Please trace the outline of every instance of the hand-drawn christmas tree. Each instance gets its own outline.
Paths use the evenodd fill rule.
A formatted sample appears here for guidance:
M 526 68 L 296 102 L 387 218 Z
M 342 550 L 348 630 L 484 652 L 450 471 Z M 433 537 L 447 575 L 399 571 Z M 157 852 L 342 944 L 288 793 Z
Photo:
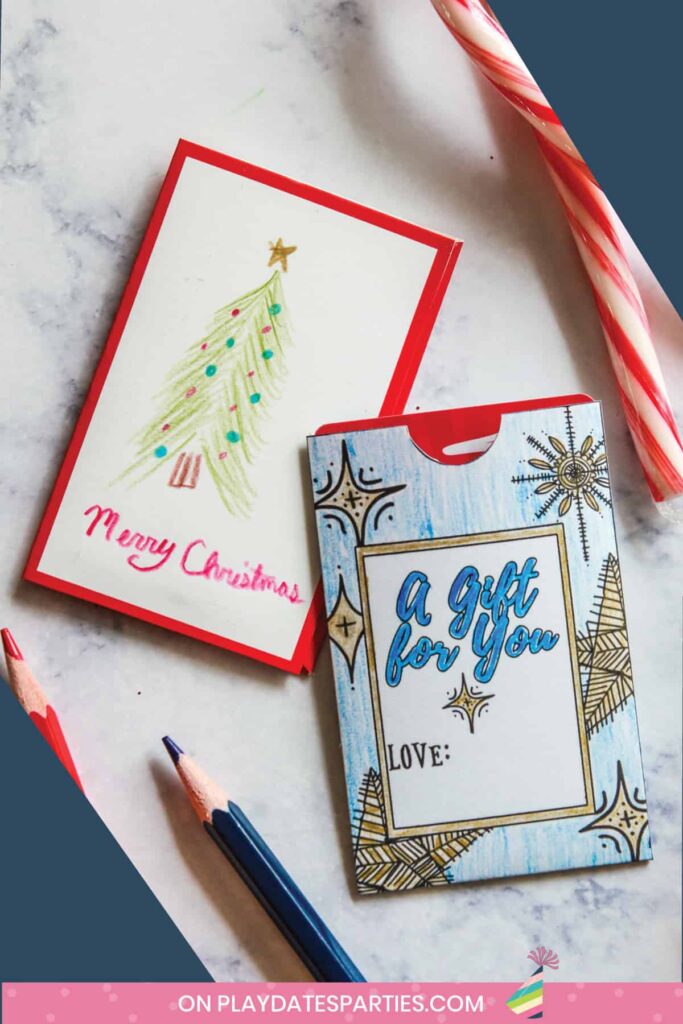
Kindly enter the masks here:
M 176 488 L 196 486 L 202 459 L 206 465 L 225 508 L 232 514 L 248 515 L 256 493 L 249 479 L 249 466 L 265 441 L 263 428 L 270 404 L 280 396 L 282 383 L 287 373 L 284 352 L 291 342 L 279 266 L 264 284 L 217 310 L 206 335 L 190 347 L 184 357 L 172 368 L 158 397 L 155 417 L 133 438 L 137 457 L 122 476 L 134 475 L 140 481 L 164 465 L 172 467 L 168 485 Z M 269 267 L 278 263 L 286 273 L 288 258 L 297 247 L 284 245 L 281 238 L 270 247 Z

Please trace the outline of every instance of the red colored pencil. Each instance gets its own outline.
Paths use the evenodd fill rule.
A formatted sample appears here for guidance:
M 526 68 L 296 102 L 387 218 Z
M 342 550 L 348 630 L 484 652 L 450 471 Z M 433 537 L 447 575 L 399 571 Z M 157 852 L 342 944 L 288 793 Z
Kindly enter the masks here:
M 26 662 L 9 629 L 0 630 L 6 659 L 9 682 L 19 702 L 43 737 L 50 746 L 78 786 L 83 790 L 82 784 L 62 730 L 57 714 L 50 704 Z

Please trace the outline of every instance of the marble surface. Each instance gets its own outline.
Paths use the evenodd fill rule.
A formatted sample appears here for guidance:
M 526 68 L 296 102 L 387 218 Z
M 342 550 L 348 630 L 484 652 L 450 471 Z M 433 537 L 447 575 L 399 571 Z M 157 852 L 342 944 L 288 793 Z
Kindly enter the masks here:
M 304 980 L 305 971 L 193 821 L 158 741 L 167 730 L 231 786 L 370 979 L 467 980 L 518 978 L 527 948 L 541 942 L 560 951 L 563 979 L 673 980 L 680 976 L 681 884 L 681 536 L 663 520 L 649 499 L 624 423 L 588 288 L 552 190 L 526 127 L 478 79 L 425 1 L 369 2 L 310 0 L 203 0 L 194 4 L 140 0 L 96 5 L 83 0 L 26 0 L 3 11 L 2 168 L 2 420 L 0 533 L 3 553 L 2 621 L 11 625 L 57 705 L 94 806 L 216 979 Z M 376 899 L 354 897 L 335 707 L 327 652 L 309 679 L 294 679 L 166 632 L 21 582 L 20 571 L 177 137 L 181 135 L 465 239 L 465 246 L 409 403 L 423 409 L 585 389 L 604 402 L 655 851 L 653 864 L 475 885 Z M 682 324 L 642 262 L 634 253 L 669 386 L 683 420 Z

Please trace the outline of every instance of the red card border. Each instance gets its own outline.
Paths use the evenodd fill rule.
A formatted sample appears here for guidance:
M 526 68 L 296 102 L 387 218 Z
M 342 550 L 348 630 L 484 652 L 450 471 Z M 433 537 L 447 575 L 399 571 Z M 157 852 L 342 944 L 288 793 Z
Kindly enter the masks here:
M 25 579 L 69 595 L 87 600 L 176 632 L 252 658 L 288 672 L 299 674 L 312 670 L 324 632 L 324 610 L 321 582 L 317 587 L 291 659 L 282 658 L 169 617 L 44 573 L 38 567 L 126 324 L 185 160 L 190 158 L 224 169 L 435 248 L 435 257 L 414 314 L 379 414 L 390 415 L 402 412 L 421 361 L 437 314 L 462 246 L 461 242 L 241 160 L 181 139 L 178 144 L 164 180 L 109 334 L 30 551 L 23 575 Z
M 499 434 L 503 415 L 581 404 L 594 401 L 589 394 L 583 393 L 572 394 L 520 400 L 479 406 L 461 407 L 393 415 L 385 417 L 328 423 L 318 428 L 316 436 L 347 433 L 401 426 L 406 426 L 414 443 L 427 457 L 445 465 L 462 465 L 480 458 L 483 452 L 473 452 L 465 454 L 444 455 L 443 448 L 451 444 Z

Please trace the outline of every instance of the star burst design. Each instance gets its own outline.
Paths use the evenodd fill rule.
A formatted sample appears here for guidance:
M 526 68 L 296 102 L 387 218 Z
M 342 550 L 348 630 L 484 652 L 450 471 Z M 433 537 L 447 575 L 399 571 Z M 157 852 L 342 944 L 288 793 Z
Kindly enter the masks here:
M 319 496 L 314 505 L 316 510 L 328 510 L 324 518 L 336 520 L 345 535 L 348 520 L 353 525 L 359 544 L 364 542 L 366 526 L 370 512 L 374 510 L 373 527 L 377 527 L 381 514 L 393 506 L 393 502 L 384 501 L 391 495 L 404 489 L 406 485 L 378 486 L 368 486 L 381 484 L 381 479 L 365 480 L 363 468 L 359 470 L 358 478 L 355 477 L 351 466 L 347 443 L 342 441 L 342 450 L 341 471 L 335 484 L 328 469 L 326 483 L 315 492 Z
M 452 696 L 442 709 L 449 710 L 457 717 L 461 717 L 469 722 L 470 733 L 473 734 L 475 721 L 487 707 L 489 701 L 493 699 L 493 694 L 484 695 L 481 691 L 469 690 L 464 673 L 462 673 L 462 684 L 460 690 L 455 690 Z
M 598 816 L 579 831 L 583 833 L 598 829 L 600 839 L 613 841 L 618 852 L 622 852 L 620 838 L 624 841 L 632 861 L 639 860 L 644 836 L 649 823 L 645 801 L 640 797 L 637 786 L 631 795 L 625 781 L 622 763 L 617 761 L 617 784 L 615 793 L 608 807 L 607 794 L 603 791 L 602 803 L 598 810 Z
M 338 594 L 335 605 L 327 620 L 330 639 L 340 650 L 347 664 L 352 686 L 355 660 L 358 648 L 363 632 L 363 621 L 361 612 L 353 606 L 346 592 L 343 578 L 340 574 Z
M 577 444 L 571 410 L 568 406 L 564 409 L 566 429 L 566 441 L 548 434 L 548 445 L 531 435 L 527 436 L 527 441 L 543 458 L 535 456 L 526 461 L 538 472 L 511 477 L 514 484 L 535 484 L 534 493 L 546 497 L 536 514 L 536 519 L 540 520 L 548 516 L 556 505 L 560 517 L 567 515 L 572 509 L 576 518 L 584 561 L 589 562 L 590 550 L 585 516 L 587 508 L 600 514 L 602 505 L 611 508 L 610 490 L 606 454 L 604 450 L 604 437 L 597 440 L 591 435 L 586 436 L 581 445 Z

